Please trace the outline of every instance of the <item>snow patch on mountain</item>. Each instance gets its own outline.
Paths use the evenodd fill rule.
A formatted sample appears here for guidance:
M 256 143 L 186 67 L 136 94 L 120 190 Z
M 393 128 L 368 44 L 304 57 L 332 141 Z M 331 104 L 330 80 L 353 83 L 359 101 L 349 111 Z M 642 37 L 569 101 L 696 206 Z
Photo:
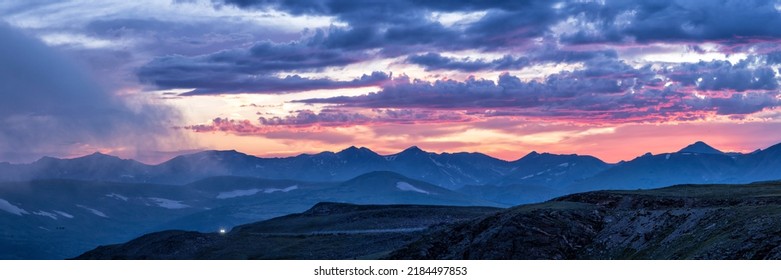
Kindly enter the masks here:
M 258 188 L 239 190 L 234 190 L 226 192 L 221 192 L 217 195 L 216 199 L 227 199 L 246 196 L 251 196 L 261 192 L 268 194 L 278 192 L 287 192 L 298 189 L 298 185 L 294 185 L 286 188 L 274 188 L 258 189 Z
M 261 191 L 261 189 L 253 188 L 254 189 L 238 190 L 234 190 L 226 192 L 221 192 L 215 197 L 218 199 L 226 199 L 240 197 L 247 196 L 251 196 L 256 194 Z
M 44 211 L 36 211 L 32 213 L 32 214 L 40 216 L 48 217 L 55 220 L 59 220 L 58 219 L 56 215 L 56 214 Z
M 396 187 L 400 190 L 405 191 L 409 191 L 421 193 L 426 194 L 430 194 L 429 192 L 416 187 L 408 183 L 404 182 L 397 182 Z
M 0 199 L 0 210 L 2 210 L 12 214 L 20 216 L 24 214 L 29 214 L 28 212 L 23 209 L 18 207 L 3 199 Z
M 282 189 L 274 188 L 269 188 L 264 190 L 264 193 L 285 192 L 285 193 L 287 192 L 298 189 L 298 186 L 296 185 Z
M 74 219 L 74 216 L 68 213 L 60 211 L 55 210 L 52 212 L 54 212 L 66 218 L 72 219 L 73 217 Z
M 122 195 L 114 193 L 110 193 L 112 194 L 107 194 L 106 197 L 117 199 L 117 200 L 128 201 L 128 197 L 126 197 Z
M 153 197 L 149 197 L 148 199 L 152 200 L 158 206 L 163 208 L 172 209 L 179 209 L 188 208 L 191 206 L 182 203 L 182 201 L 178 201 L 161 198 Z
M 77 204 L 76 206 L 84 209 L 99 217 L 108 218 L 108 216 L 104 213 L 100 211 L 83 205 L 79 205 Z

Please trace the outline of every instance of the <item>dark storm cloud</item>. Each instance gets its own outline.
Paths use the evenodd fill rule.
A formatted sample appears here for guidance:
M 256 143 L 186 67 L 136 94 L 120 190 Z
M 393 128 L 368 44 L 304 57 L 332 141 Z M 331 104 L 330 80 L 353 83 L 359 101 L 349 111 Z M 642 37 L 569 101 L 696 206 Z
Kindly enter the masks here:
M 170 136 L 168 122 L 177 120 L 176 113 L 165 107 L 144 103 L 129 105 L 123 100 L 105 91 L 81 69 L 60 54 L 35 39 L 28 37 L 6 25 L 0 24 L 0 73 L 0 154 L 0 158 L 26 161 L 45 155 L 62 155 L 77 147 L 123 146 L 130 149 L 139 147 L 154 148 L 159 137 Z

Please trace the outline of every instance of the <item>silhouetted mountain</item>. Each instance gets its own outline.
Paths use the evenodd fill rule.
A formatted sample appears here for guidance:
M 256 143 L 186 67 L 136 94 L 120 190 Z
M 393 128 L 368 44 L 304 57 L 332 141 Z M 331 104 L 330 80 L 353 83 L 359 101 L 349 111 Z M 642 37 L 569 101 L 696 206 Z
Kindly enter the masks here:
M 781 173 L 781 144 L 777 144 L 764 150 L 760 150 L 737 158 L 739 163 L 743 168 L 741 176 L 742 181 L 759 181 L 778 180 Z
M 771 152 L 758 152 L 750 154 L 726 154 L 699 141 L 673 153 L 668 153 L 656 155 L 647 154 L 629 161 L 620 163 L 604 171 L 582 181 L 574 183 L 566 192 L 571 193 L 581 191 L 605 189 L 630 189 L 663 187 L 676 184 L 731 183 L 744 183 L 772 179 L 781 179 L 781 160 L 777 161 L 772 160 Z M 767 160 L 760 163 L 763 159 Z
M 604 189 L 626 189 L 653 188 L 677 184 L 694 183 L 715 183 L 744 182 L 741 177 L 741 169 L 734 158 L 726 155 L 716 154 L 673 153 L 639 157 L 630 161 L 619 164 L 594 176 L 573 184 L 569 191 L 570 193 L 580 191 Z
M 677 152 L 657 155 L 649 153 L 635 159 L 610 165 L 592 156 L 576 155 L 558 155 L 533 152 L 515 161 L 499 160 L 480 153 L 431 153 L 414 146 L 392 155 L 379 155 L 364 147 L 350 147 L 338 152 L 326 152 L 281 158 L 261 158 L 234 151 L 206 151 L 177 157 L 158 165 L 147 165 L 134 161 L 98 154 L 72 159 L 43 158 L 31 164 L 0 164 L 0 181 L 23 181 L 33 179 L 68 179 L 142 183 L 176 184 L 180 185 L 215 176 L 233 176 L 318 182 L 342 182 L 363 174 L 376 171 L 388 171 L 450 189 L 458 189 L 487 200 L 523 203 L 541 201 L 548 198 L 573 192 L 601 189 L 626 189 L 649 188 L 685 183 L 744 183 L 767 180 L 781 179 L 781 146 L 775 146 L 748 154 L 724 153 L 698 140 Z
M 153 167 L 136 161 L 98 153 L 93 154 L 81 157 L 70 159 L 60 159 L 49 157 L 44 157 L 28 165 L 19 166 L 16 180 L 35 179 L 69 179 L 126 182 L 141 182 L 146 181 Z
M 701 141 L 698 141 L 678 151 L 678 153 L 686 153 L 707 154 L 724 154 L 724 153 L 716 149 Z
M 415 179 L 427 181 L 451 189 L 457 188 L 468 184 L 486 184 L 502 176 L 513 168 L 511 163 L 476 153 L 439 154 L 426 152 L 416 147 L 409 148 L 397 154 L 381 156 L 366 148 L 351 147 L 337 153 L 325 152 L 312 155 L 306 154 L 283 158 L 260 158 L 233 151 L 205 151 L 193 154 L 179 156 L 158 165 L 151 166 L 132 161 L 104 155 L 95 155 L 74 159 L 43 158 L 35 163 L 18 165 L 0 165 L 0 181 L 65 178 L 72 179 L 175 184 L 183 184 L 214 176 L 241 176 L 274 179 L 292 179 L 306 181 L 327 181 L 334 182 L 343 181 L 368 172 L 377 171 L 389 171 L 396 172 Z
M 100 244 L 122 242 L 147 232 L 168 229 L 211 231 L 303 211 L 322 201 L 382 204 L 475 205 L 501 206 L 497 203 L 483 200 L 390 172 L 372 172 L 341 183 L 316 183 L 288 180 L 274 180 L 245 177 L 224 176 L 207 178 L 182 186 L 149 184 L 55 180 L 0 183 L 0 224 L 11 225 L 0 229 L 0 259 L 43 259 L 69 257 Z M 207 158 L 226 155 L 233 157 L 233 153 L 203 154 Z
M 610 167 L 608 164 L 592 156 L 568 155 L 558 155 L 546 153 L 541 154 L 533 152 L 512 163 L 514 167 L 513 171 L 499 180 L 497 185 L 509 185 L 513 184 L 522 185 L 531 185 L 557 187 L 567 186 L 573 183 L 592 176 Z

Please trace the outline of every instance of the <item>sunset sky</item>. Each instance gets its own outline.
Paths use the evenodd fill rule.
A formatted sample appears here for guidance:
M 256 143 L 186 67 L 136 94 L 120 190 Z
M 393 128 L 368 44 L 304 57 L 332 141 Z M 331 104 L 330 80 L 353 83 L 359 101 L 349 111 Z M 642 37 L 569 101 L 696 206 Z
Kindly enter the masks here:
M 591 154 L 609 162 L 631 159 L 644 153 L 672 152 L 700 139 L 724 151 L 749 152 L 781 142 L 781 73 L 781 1 L 381 1 L 324 0 L 306 1 L 242 0 L 170 1 L 6 1 L 0 2 L 0 162 L 31 162 L 43 156 L 74 157 L 97 151 L 153 163 L 187 152 L 210 149 L 232 149 L 259 156 L 285 156 L 363 146 L 387 155 L 414 145 L 431 152 L 480 152 L 511 161 L 531 152 Z

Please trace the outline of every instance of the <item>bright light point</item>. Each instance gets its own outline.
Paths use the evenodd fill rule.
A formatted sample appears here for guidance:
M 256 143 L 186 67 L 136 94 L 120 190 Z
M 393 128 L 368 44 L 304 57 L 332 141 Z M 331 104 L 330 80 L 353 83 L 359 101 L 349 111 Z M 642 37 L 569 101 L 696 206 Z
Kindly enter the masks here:
M 226 234 L 227 230 L 226 232 L 226 229 L 222 228 L 220 230 L 219 228 L 219 233 L 222 234 Z

